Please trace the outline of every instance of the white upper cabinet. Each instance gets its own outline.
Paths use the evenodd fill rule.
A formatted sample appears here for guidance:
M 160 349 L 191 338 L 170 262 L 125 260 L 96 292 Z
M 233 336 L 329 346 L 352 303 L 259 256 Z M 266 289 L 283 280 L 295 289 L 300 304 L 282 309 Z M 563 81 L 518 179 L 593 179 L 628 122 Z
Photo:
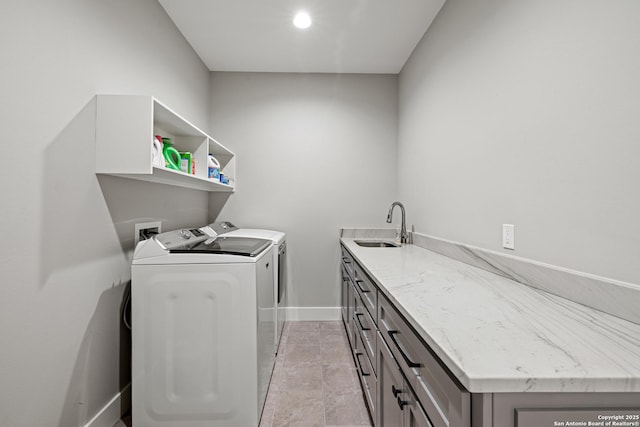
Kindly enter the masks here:
M 106 174 L 206 191 L 234 192 L 235 162 L 234 153 L 156 99 L 150 96 L 128 95 L 97 95 L 96 138 L 96 174 Z M 174 148 L 180 152 L 187 152 L 191 153 L 195 166 L 190 173 L 174 170 L 161 165 L 153 165 L 153 141 L 156 134 L 171 139 Z M 228 184 L 223 184 L 217 179 L 208 179 L 208 154 L 212 154 L 219 161 L 221 172 L 232 180 Z

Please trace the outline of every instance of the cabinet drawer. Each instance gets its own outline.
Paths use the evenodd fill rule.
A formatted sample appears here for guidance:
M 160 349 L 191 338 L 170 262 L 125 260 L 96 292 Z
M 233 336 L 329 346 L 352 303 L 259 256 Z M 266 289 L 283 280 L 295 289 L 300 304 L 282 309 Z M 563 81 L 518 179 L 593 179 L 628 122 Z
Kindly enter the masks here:
M 355 358 L 355 336 L 358 335 L 357 324 L 355 318 L 356 305 L 356 301 L 358 294 L 354 285 L 353 286 L 353 281 L 349 280 L 350 291 L 348 296 L 349 300 L 349 305 L 348 314 L 349 318 L 348 325 L 349 325 L 348 330 L 349 338 Z
M 470 394 L 452 378 L 446 369 L 436 358 L 385 297 L 381 296 L 378 302 L 378 325 L 380 332 L 393 354 L 434 427 L 461 427 L 470 425 Z
M 373 283 L 373 282 L 356 262 L 354 272 L 354 280 L 355 286 L 358 290 L 369 313 L 375 318 L 377 310 L 377 287 Z
M 359 333 L 364 346 L 364 348 L 371 362 L 374 372 L 376 367 L 375 359 L 376 353 L 376 338 L 377 328 L 372 318 L 366 308 L 365 308 L 361 297 L 357 294 L 356 299 L 356 308 L 354 314 L 355 325 Z
M 353 288 L 351 280 L 343 264 L 341 267 L 341 305 L 342 319 L 346 329 L 348 337 L 350 338 L 350 322 L 351 312 L 353 308 L 350 305 L 350 300 L 351 292 L 353 292 Z
M 355 343 L 355 355 L 359 378 L 360 378 L 372 419 L 376 418 L 375 413 L 377 393 L 377 379 L 370 360 L 365 350 L 359 334 L 356 334 Z
M 350 277 L 353 278 L 354 276 L 354 261 L 350 253 L 341 245 L 341 254 L 342 264 L 345 268 Z

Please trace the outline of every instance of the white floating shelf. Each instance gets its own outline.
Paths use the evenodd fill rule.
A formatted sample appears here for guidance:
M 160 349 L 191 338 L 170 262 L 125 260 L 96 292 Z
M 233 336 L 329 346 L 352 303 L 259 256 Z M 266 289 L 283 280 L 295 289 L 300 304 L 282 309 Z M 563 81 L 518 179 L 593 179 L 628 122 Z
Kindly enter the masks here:
M 234 187 L 209 179 L 207 166 L 208 154 L 214 155 L 220 163 L 222 173 L 235 179 L 235 157 L 234 153 L 153 97 L 136 95 L 97 95 L 96 110 L 96 174 L 105 174 L 199 190 L 222 192 L 234 192 Z M 192 153 L 196 168 L 195 175 L 162 167 L 154 166 L 152 162 L 152 143 L 154 135 L 171 138 L 175 149 L 182 152 L 187 151 Z

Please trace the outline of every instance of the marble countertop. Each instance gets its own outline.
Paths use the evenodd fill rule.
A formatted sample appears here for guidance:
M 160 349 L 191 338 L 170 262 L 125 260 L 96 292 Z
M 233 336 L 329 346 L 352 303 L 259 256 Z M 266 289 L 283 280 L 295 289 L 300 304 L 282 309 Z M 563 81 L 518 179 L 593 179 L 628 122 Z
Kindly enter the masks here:
M 380 289 L 405 317 L 465 388 L 472 392 L 640 392 L 640 325 L 573 302 L 413 245 L 404 245 L 399 248 L 367 248 L 356 245 L 353 238 L 343 238 L 341 242 L 372 277 Z

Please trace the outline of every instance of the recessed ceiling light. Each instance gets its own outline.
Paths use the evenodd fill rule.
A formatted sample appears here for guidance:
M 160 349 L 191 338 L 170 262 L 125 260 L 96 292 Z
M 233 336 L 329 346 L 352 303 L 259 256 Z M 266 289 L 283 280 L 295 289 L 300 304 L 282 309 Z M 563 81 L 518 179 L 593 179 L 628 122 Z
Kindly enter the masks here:
M 304 12 L 298 12 L 295 16 L 293 22 L 294 24 L 297 28 L 304 29 L 308 28 L 311 24 L 311 19 L 308 13 Z

